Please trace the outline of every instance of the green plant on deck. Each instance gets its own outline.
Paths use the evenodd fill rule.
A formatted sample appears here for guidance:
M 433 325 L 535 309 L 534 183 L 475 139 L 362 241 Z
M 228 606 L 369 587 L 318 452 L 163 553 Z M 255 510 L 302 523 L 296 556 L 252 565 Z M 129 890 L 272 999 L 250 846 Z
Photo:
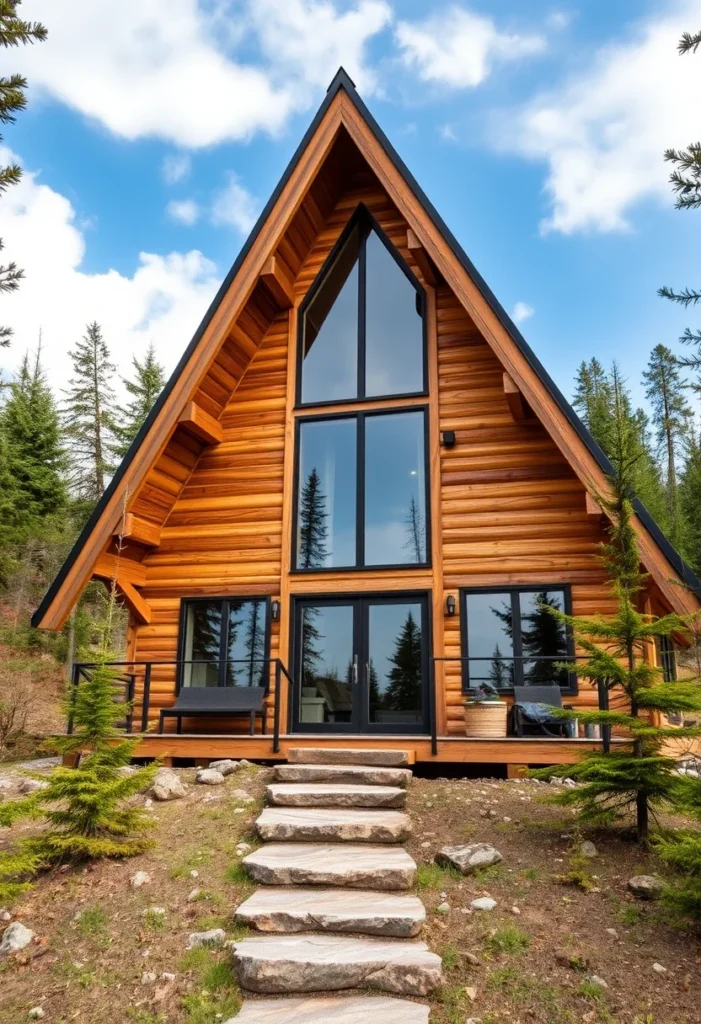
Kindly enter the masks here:
M 570 776 L 580 784 L 556 796 L 555 802 L 578 808 L 581 822 L 586 825 L 609 825 L 633 812 L 639 841 L 648 840 L 651 810 L 674 802 L 677 791 L 674 758 L 665 756 L 661 748 L 668 737 L 682 738 L 698 734 L 698 730 L 654 725 L 655 716 L 701 710 L 701 687 L 697 681 L 663 682 L 662 672 L 645 661 L 645 654 L 657 638 L 688 632 L 688 620 L 674 613 L 658 617 L 637 610 L 646 579 L 641 570 L 631 502 L 633 473 L 639 454 L 630 423 L 618 398 L 608 447 L 616 473 L 611 482 L 611 497 L 596 497 L 610 519 L 609 540 L 602 547 L 602 559 L 618 604 L 616 615 L 587 617 L 567 615 L 553 607 L 547 610 L 572 630 L 578 647 L 586 653 L 586 660 L 562 666 L 594 684 L 624 695 L 629 711 L 555 711 L 563 719 L 575 719 L 604 728 L 617 727 L 625 730 L 629 740 L 608 751 L 591 751 L 578 763 L 533 772 L 534 777 Z
M 662 833 L 656 840 L 656 849 L 662 860 L 676 872 L 676 878 L 663 890 L 663 898 L 666 905 L 677 918 L 690 920 L 701 927 L 701 830 L 697 829 L 680 829 Z M 679 805 L 688 815 L 701 822 L 701 779 L 690 776 L 681 776 L 677 783 Z

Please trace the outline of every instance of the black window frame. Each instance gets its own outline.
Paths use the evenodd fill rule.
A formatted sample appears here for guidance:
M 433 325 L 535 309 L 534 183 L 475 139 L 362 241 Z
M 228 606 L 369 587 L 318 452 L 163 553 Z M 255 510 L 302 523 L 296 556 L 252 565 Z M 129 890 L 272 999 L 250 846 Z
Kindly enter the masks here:
M 672 682 L 677 680 L 677 674 L 676 651 L 672 637 L 667 635 L 661 635 L 658 639 L 658 647 L 657 652 L 658 666 L 662 671 L 663 682 Z
M 178 641 L 178 660 L 176 678 L 176 697 L 183 687 L 183 679 L 186 662 L 185 656 L 187 617 L 188 607 L 197 604 L 209 604 L 219 602 L 222 606 L 222 624 L 219 648 L 219 664 L 217 688 L 226 686 L 226 665 L 229 661 L 224 657 L 228 640 L 229 606 L 231 602 L 247 602 L 258 601 L 264 603 L 266 612 L 266 624 L 264 642 L 265 655 L 263 661 L 267 664 L 270 660 L 271 628 L 271 596 L 257 594 L 225 595 L 200 596 L 191 598 L 181 598 L 180 605 Z M 262 679 L 267 692 L 269 681 L 264 666 Z M 226 609 L 226 619 L 224 619 L 224 609 Z
M 469 627 L 467 611 L 467 597 L 476 594 L 509 594 L 511 598 L 512 621 L 519 624 L 518 637 L 514 629 L 513 646 L 513 653 L 511 657 L 503 657 L 505 662 L 512 661 L 514 668 L 514 686 L 529 685 L 523 681 L 523 662 L 537 659 L 522 656 L 521 621 L 519 595 L 537 593 L 545 591 L 561 591 L 564 596 L 564 610 L 567 615 L 572 615 L 571 584 L 532 584 L 461 588 L 459 601 L 462 662 L 462 693 L 468 695 L 477 687 L 470 685 L 470 660 L 488 660 L 484 658 L 470 658 L 469 649 Z M 559 688 L 564 695 L 575 695 L 579 692 L 576 672 L 568 672 L 568 684 Z M 571 629 L 566 626 L 567 653 L 566 660 L 575 659 L 575 644 Z M 513 694 L 513 687 L 505 687 L 497 691 L 501 694 Z M 552 661 L 563 660 L 559 657 L 550 656 Z
M 340 413 L 332 413 L 297 417 L 295 423 L 294 485 L 293 491 L 291 573 L 300 574 L 334 573 L 424 569 L 431 568 L 432 547 L 429 430 L 429 406 L 422 404 Z M 423 417 L 425 508 L 425 538 L 426 558 L 425 562 L 407 562 L 364 565 L 365 544 L 365 420 L 374 417 L 404 414 L 411 412 L 421 413 Z M 355 420 L 357 424 L 356 431 L 356 501 L 355 511 L 356 521 L 356 564 L 351 566 L 330 566 L 303 568 L 297 568 L 297 544 L 301 458 L 301 430 L 304 423 L 329 421 Z
M 373 401 L 379 402 L 389 400 L 428 396 L 428 356 L 427 299 L 425 290 L 365 205 L 360 203 L 350 218 L 339 238 L 322 266 L 299 309 L 297 335 L 297 366 L 295 400 L 295 409 L 304 409 Z M 420 390 L 382 395 L 366 395 L 366 244 L 369 234 L 373 229 L 392 258 L 414 288 L 419 300 L 422 325 L 422 360 L 423 386 Z M 359 279 L 358 298 L 357 393 L 355 397 L 305 402 L 302 398 L 302 384 L 304 361 L 304 321 L 306 310 L 324 284 L 328 273 L 358 223 L 361 227 L 361 241 L 358 260 Z

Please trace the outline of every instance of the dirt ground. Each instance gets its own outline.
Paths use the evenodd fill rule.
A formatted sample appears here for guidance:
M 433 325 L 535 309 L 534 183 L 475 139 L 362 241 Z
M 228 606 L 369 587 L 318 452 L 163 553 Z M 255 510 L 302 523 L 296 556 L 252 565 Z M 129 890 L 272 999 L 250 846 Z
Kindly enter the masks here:
M 414 779 L 408 801 L 416 835 L 407 845 L 420 867 L 417 887 L 429 914 L 423 937 L 444 959 L 445 983 L 432 1002 L 432 1024 L 463 1024 L 472 1017 L 484 1024 L 614 1024 L 697 1024 L 701 1019 L 701 946 L 696 937 L 668 922 L 659 904 L 640 902 L 627 893 L 626 882 L 632 875 L 652 872 L 657 866 L 649 855 L 615 835 L 576 835 L 563 809 L 544 803 L 555 787 L 528 781 Z M 154 851 L 126 862 L 103 862 L 85 869 L 60 870 L 46 876 L 11 909 L 37 935 L 35 943 L 0 966 L 0 1024 L 27 1021 L 30 1008 L 42 1006 L 47 1024 L 136 1022 L 140 1024 L 219 1024 L 234 1015 L 241 1001 L 226 951 L 186 950 L 189 932 L 224 927 L 230 940 L 244 933 L 232 924 L 233 910 L 254 889 L 240 866 L 239 842 L 257 845 L 252 829 L 271 770 L 253 765 L 230 777 L 223 787 L 195 786 L 193 769 L 182 770 L 188 790 L 186 799 L 152 805 Z M 493 843 L 503 855 L 503 863 L 467 879 L 432 864 L 435 853 L 444 844 L 479 840 Z M 485 894 L 494 898 L 498 906 L 490 912 L 469 911 L 471 900 Z M 588 861 L 578 851 L 584 838 L 594 840 L 598 856 Z M 147 871 L 151 881 L 135 890 L 130 882 L 136 871 Z M 0 832 L 0 846 L 8 845 L 21 828 Z M 248 804 L 236 790 L 245 790 L 255 801 Z

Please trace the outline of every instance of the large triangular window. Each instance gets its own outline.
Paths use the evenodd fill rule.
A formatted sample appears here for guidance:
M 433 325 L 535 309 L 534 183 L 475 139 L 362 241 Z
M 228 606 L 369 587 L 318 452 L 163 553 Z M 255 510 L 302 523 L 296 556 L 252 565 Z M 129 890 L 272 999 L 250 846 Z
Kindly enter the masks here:
M 417 282 L 365 208 L 360 206 L 314 284 L 301 310 L 300 327 L 300 353 L 301 369 L 298 394 L 299 404 L 314 404 L 426 393 L 424 323 L 424 294 Z

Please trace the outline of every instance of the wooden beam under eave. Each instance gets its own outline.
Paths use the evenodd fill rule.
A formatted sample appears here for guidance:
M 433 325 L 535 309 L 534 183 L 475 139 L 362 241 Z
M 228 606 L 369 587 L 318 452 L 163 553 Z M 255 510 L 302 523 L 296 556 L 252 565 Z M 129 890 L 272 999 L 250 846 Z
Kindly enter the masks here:
M 412 229 L 408 227 L 407 234 L 407 247 L 414 261 L 419 269 L 424 280 L 428 285 L 435 286 L 438 282 L 439 276 L 433 262 L 420 241 Z
M 604 514 L 601 506 L 597 500 L 587 491 L 585 495 L 586 513 L 592 516 L 601 516 Z
M 120 596 L 138 623 L 142 624 L 149 624 L 152 617 L 152 612 L 149 604 L 127 580 L 118 578 L 116 582 L 117 590 Z
M 261 280 L 277 305 L 282 310 L 293 308 L 295 299 L 293 285 L 278 259 L 273 254 L 265 263 L 260 275 Z
M 131 540 L 149 547 L 159 547 L 161 538 L 161 526 L 130 513 L 126 513 L 123 522 L 114 534 L 115 538 L 126 540 Z
M 117 580 L 126 580 L 131 586 L 140 587 L 145 586 L 146 580 L 146 567 L 141 563 L 127 557 L 108 553 L 103 553 L 98 560 L 93 570 L 93 576 L 97 577 L 106 581 Z
M 223 439 L 223 429 L 218 421 L 193 401 L 190 401 L 186 406 L 179 419 L 179 424 L 196 437 L 208 445 L 220 444 Z
M 503 374 L 503 387 L 506 399 L 508 405 L 512 416 L 515 421 L 524 421 L 527 417 L 527 405 L 520 390 L 509 374 L 505 372 Z

